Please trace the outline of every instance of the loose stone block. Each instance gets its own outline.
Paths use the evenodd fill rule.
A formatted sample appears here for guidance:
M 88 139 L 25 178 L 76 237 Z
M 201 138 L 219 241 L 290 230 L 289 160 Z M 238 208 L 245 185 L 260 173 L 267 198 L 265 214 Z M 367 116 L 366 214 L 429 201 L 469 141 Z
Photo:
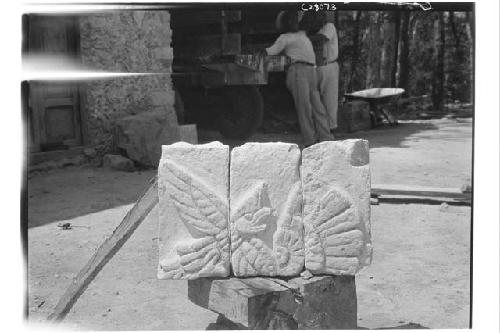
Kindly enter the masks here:
M 368 102 L 362 101 L 350 101 L 344 103 L 339 114 L 339 126 L 346 132 L 352 132 L 366 130 L 370 129 L 372 127 L 372 123 L 370 113 L 370 106 Z
M 170 144 L 179 141 L 179 127 L 177 123 L 177 118 L 173 108 L 169 108 L 159 111 L 144 112 L 136 115 L 126 116 L 116 121 L 116 145 L 125 150 L 129 158 L 144 165 L 151 166 L 157 166 L 160 159 L 162 150 L 162 145 Z
M 179 127 L 180 141 L 189 142 L 187 143 L 196 144 L 198 143 L 197 127 L 196 124 L 188 124 L 186 125 L 180 125 Z
M 119 155 L 110 154 L 106 154 L 103 158 L 103 166 L 114 170 L 131 172 L 135 170 L 135 167 L 133 161 L 123 156 Z
M 370 178 L 368 141 L 364 140 L 326 141 L 303 150 L 301 170 L 304 204 L 303 216 L 305 232 L 305 267 L 314 274 L 338 274 L 353 275 L 364 266 L 370 264 L 372 250 L 370 228 Z
M 174 97 L 173 94 L 160 90 L 156 90 L 150 93 L 149 99 L 149 103 L 153 106 L 159 106 L 172 105 L 174 101 L 173 100 Z
M 193 145 L 183 142 L 173 144 L 162 147 L 162 157 L 159 164 L 158 190 L 159 200 L 159 256 L 158 279 L 196 279 L 202 277 L 224 277 L 229 275 L 229 267 L 230 263 L 229 248 L 228 218 L 229 210 L 228 202 L 229 180 L 229 147 L 218 142 L 201 145 Z
M 285 143 L 248 143 L 232 150 L 230 170 L 230 203 L 231 264 L 235 276 L 292 276 L 297 275 L 302 271 L 304 264 L 304 253 L 302 211 L 302 200 L 301 185 L 299 173 L 300 151 L 297 145 Z

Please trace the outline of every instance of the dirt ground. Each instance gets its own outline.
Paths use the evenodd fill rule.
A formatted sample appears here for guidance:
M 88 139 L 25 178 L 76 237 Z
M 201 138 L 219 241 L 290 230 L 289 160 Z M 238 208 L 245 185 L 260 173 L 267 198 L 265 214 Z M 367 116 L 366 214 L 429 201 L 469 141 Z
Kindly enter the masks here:
M 381 204 L 372 208 L 373 263 L 356 276 L 358 304 L 358 326 L 368 328 L 394 327 L 413 322 L 428 328 L 467 328 L 469 318 L 470 207 L 406 204 Z M 84 166 L 54 170 L 29 176 L 28 185 L 28 300 L 29 320 L 34 323 L 43 323 L 74 276 L 115 228 L 154 175 L 155 170 L 128 173 Z M 155 209 L 85 291 L 66 318 L 64 324 L 72 328 L 119 330 L 175 330 L 179 329 L 202 330 L 217 319 L 216 314 L 190 303 L 187 298 L 187 283 L 183 281 L 160 281 L 156 279 L 157 245 L 157 213 Z M 446 119 L 404 122 L 395 127 L 385 127 L 348 136 L 367 138 L 370 142 L 370 159 L 373 183 L 420 185 L 439 187 L 458 187 L 470 180 L 472 160 L 472 123 L 470 119 Z M 297 134 L 268 134 L 256 134 L 251 141 L 300 141 Z M 216 134 L 201 132 L 200 140 L 222 139 Z M 61 230 L 57 225 L 63 222 L 69 222 L 76 227 L 70 230 Z M 225 141 L 233 146 L 240 143 Z

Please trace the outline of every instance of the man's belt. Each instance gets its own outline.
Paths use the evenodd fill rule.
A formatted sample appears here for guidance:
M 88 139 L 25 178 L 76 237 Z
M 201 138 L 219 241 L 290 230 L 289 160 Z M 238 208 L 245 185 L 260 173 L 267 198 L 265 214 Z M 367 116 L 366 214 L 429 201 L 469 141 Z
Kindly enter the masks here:
M 299 64 L 315 67 L 313 66 L 317 66 L 315 64 L 303 61 L 295 61 L 290 65 Z
M 334 59 L 336 60 L 326 62 L 318 65 L 319 66 L 325 66 L 329 64 L 331 64 L 337 62 L 337 59 Z

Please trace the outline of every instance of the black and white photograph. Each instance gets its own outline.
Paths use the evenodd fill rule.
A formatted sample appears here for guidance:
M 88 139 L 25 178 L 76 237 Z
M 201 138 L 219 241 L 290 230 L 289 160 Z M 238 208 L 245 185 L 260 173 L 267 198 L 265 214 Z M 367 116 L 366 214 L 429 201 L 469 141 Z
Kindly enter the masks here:
M 485 254 L 476 255 L 476 229 L 498 228 L 499 219 L 476 219 L 476 152 L 489 148 L 476 142 L 478 118 L 500 113 L 495 104 L 488 110 L 478 108 L 476 66 L 481 59 L 476 47 L 479 2 L 220 2 L 81 3 L 29 3 L 18 16 L 23 78 L 16 83 L 21 99 L 17 113 L 22 120 L 22 164 L 20 216 L 23 281 L 22 311 L 25 328 L 107 331 L 154 330 L 248 330 L 474 329 L 483 317 L 474 315 L 475 283 L 483 284 L 473 269 Z M 491 265 L 498 279 L 498 262 Z M 490 250 L 498 254 L 498 243 Z

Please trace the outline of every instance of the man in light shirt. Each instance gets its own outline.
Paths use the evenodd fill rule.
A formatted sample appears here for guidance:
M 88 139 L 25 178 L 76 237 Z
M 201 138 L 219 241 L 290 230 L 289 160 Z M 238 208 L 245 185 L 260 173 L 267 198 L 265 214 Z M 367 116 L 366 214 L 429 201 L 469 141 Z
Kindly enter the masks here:
M 337 120 L 338 110 L 338 95 L 339 73 L 339 66 L 337 61 L 338 55 L 338 38 L 336 29 L 333 23 L 327 22 L 325 12 L 311 13 L 306 14 L 304 18 L 309 23 L 309 27 L 308 31 L 314 33 L 309 36 L 312 42 L 315 47 L 317 64 L 317 70 L 320 92 L 322 101 L 327 111 L 329 118 L 329 129 L 333 132 L 338 126 Z
M 265 53 L 269 55 L 276 55 L 283 53 L 290 57 L 291 63 L 287 71 L 287 77 L 286 81 L 287 87 L 292 93 L 301 131 L 303 138 L 304 146 L 309 146 L 319 141 L 324 141 L 333 139 L 328 127 L 328 116 L 321 100 L 318 85 L 316 69 L 316 57 L 311 43 L 304 30 L 299 30 L 297 26 L 297 18 L 295 12 L 281 12 L 276 21 L 285 29 L 286 33 L 280 35 L 273 45 L 266 49 Z

